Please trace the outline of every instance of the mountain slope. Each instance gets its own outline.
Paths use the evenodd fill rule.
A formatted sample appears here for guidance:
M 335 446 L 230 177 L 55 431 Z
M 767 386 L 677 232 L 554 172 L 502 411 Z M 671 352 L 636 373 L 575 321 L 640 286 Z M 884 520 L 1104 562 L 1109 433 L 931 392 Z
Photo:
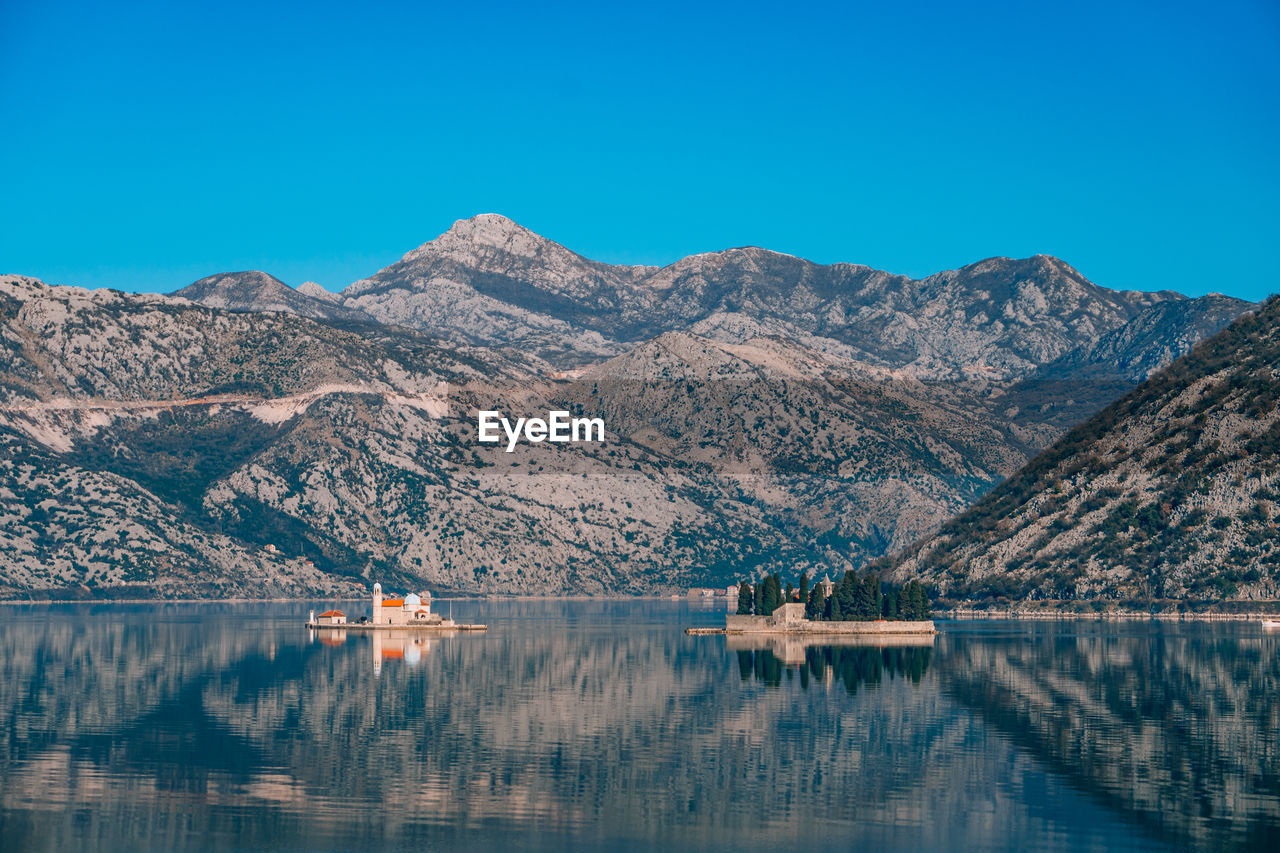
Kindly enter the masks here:
M 263 556 L 273 530 L 234 531 L 202 509 L 205 491 L 285 437 L 305 412 L 331 398 L 379 401 L 434 417 L 448 407 L 443 383 L 526 374 L 522 368 L 486 351 L 442 350 L 414 333 L 377 328 L 367 337 L 286 314 L 228 313 L 161 296 L 51 287 L 33 279 L 7 276 L 0 278 L 0 512 L 5 519 L 0 565 L 0 595 L 258 596 L 350 591 L 361 566 L 347 562 L 341 548 Z
M 336 303 L 336 298 L 323 298 L 324 290 L 311 283 L 320 293 L 310 288 L 305 292 L 301 289 L 295 290 L 272 276 L 259 271 L 222 273 L 206 277 L 171 294 L 213 308 L 242 312 L 284 312 L 316 320 L 331 321 L 370 322 L 370 318 L 362 312 Z
M 120 594 L 134 582 L 109 567 L 168 561 L 149 575 L 159 595 L 195 594 L 197 578 L 222 595 L 258 595 L 312 584 L 336 590 L 371 577 L 468 592 L 645 591 L 724 583 L 765 569 L 840 571 L 907 546 L 977 499 L 1053 440 L 1245 304 L 1221 297 L 1121 293 L 1097 287 L 1055 258 L 995 259 L 918 281 L 850 265 L 823 266 L 751 247 L 691 257 L 664 268 L 611 266 L 587 260 L 496 215 L 469 219 L 339 297 L 312 286 L 295 291 L 260 272 L 209 277 L 172 297 L 54 287 L 20 277 L 0 277 L 0 426 L 14 457 L 36 461 L 0 472 L 0 513 L 20 524 L 6 546 L 28 557 L 0 562 L 0 587 L 16 590 L 88 589 L 94 595 Z M 476 411 L 535 417 L 557 408 L 606 419 L 606 442 L 568 447 L 518 445 L 513 453 L 476 442 Z M 26 511 L 70 501 L 118 509 L 57 516 Z M 289 569 L 252 570 L 269 543 Z M 147 534 L 103 526 L 113 513 L 131 515 Z
M 122 597 L 137 598 L 248 597 L 263 598 L 319 594 L 348 595 L 360 588 L 350 579 L 321 571 L 302 558 L 262 553 L 259 548 L 189 522 L 182 514 L 133 481 L 107 471 L 88 470 L 11 431 L 0 426 L 0 555 L 0 598 L 69 598 Z
M 119 594 L 149 582 L 160 595 L 197 594 L 196 579 L 218 595 L 259 595 L 290 588 L 273 565 L 281 561 L 311 579 L 315 591 L 349 588 L 357 576 L 472 591 L 636 591 L 692 583 L 762 565 L 778 568 L 811 559 L 809 546 L 706 466 L 693 468 L 623 439 L 571 450 L 524 446 L 510 454 L 474 442 L 476 408 L 540 412 L 566 405 L 564 384 L 535 379 L 524 366 L 487 350 L 443 349 L 413 333 L 373 326 L 356 333 L 284 314 L 229 313 L 174 299 L 46 286 L 36 280 L 0 278 L 0 426 L 12 447 L 0 476 L 0 511 L 13 522 L 0 569 L 0 588 L 37 595 L 76 588 L 93 595 Z
M 162 539 L 193 566 L 203 559 L 206 581 L 251 595 L 258 588 L 196 546 L 214 536 L 232 542 L 226 553 L 257 554 L 269 543 L 292 561 L 307 561 L 333 585 L 373 576 L 466 591 L 639 591 L 724 582 L 760 569 L 804 566 L 837 572 L 922 536 L 1021 465 L 1056 430 L 1052 405 L 1010 420 L 1005 409 L 1025 407 L 1010 390 L 990 383 L 928 383 L 867 373 L 863 366 L 773 337 L 733 345 L 681 333 L 665 334 L 566 382 L 541 378 L 537 368 L 486 349 L 448 348 L 409 331 L 376 325 L 342 329 L 281 313 L 231 313 L 171 298 L 49 287 L 31 279 L 5 278 L 0 290 L 0 423 L 34 462 L 21 478 L 52 467 L 71 494 L 110 490 L 110 500 L 165 537 L 125 536 L 111 560 L 137 563 Z M 559 408 L 605 418 L 608 436 L 603 444 L 562 447 L 519 445 L 513 453 L 475 442 L 475 411 L 485 407 L 528 417 Z M 47 578 L 10 565 L 10 588 L 70 588 L 92 578 L 82 553 L 65 549 L 46 554 Z M 83 528 L 24 526 L 12 547 L 34 554 L 47 533 L 75 542 L 99 541 L 96 525 L 82 518 Z M 21 519 L 30 504 L 59 498 L 10 497 L 0 507 Z M 114 575 L 95 586 L 95 595 L 126 584 Z M 11 496 L 36 494 L 14 474 Z
M 1038 370 L 1036 376 L 1080 379 L 1110 376 L 1137 383 L 1190 350 L 1196 343 L 1217 333 L 1252 306 L 1238 299 L 1217 294 L 1210 294 L 1199 298 L 1161 302 L 1145 308 L 1123 326 L 1103 336 L 1090 345 L 1073 351 Z
M 780 338 L 760 338 L 741 344 L 728 344 L 679 333 L 667 333 L 584 373 L 567 393 L 576 405 L 599 411 L 617 435 L 687 466 L 708 469 L 776 517 L 801 540 L 814 541 L 832 566 L 854 566 L 866 558 L 905 546 L 1017 469 L 1034 451 L 997 411 L 1004 405 L 981 386 L 962 383 L 929 384 L 885 376 L 870 378 L 854 363 L 837 361 Z
M 620 352 L 613 329 L 623 316 L 641 315 L 653 309 L 655 301 L 635 285 L 652 268 L 616 266 L 590 261 L 496 214 L 484 214 L 455 223 L 446 233 L 405 255 L 399 262 L 343 290 L 344 303 L 383 322 L 407 325 L 437 336 L 478 344 L 512 346 L 570 366 Z
M 895 561 L 891 575 L 921 577 L 946 597 L 975 600 L 996 595 L 1037 599 L 1117 599 L 1141 601 L 1166 599 L 1275 598 L 1280 592 L 1280 549 L 1277 542 L 1280 489 L 1280 298 L 1272 298 L 1077 428 L 929 540 Z
M 615 266 L 590 261 L 494 213 L 459 221 L 439 238 L 419 247 L 394 264 L 342 292 L 346 304 L 385 322 L 404 324 L 435 335 L 476 344 L 513 346 L 566 368 L 597 362 L 665 332 L 681 331 L 736 344 L 762 336 L 783 336 L 824 353 L 921 378 L 1025 378 L 1041 367 L 1078 351 L 1088 351 L 1156 305 L 1189 302 L 1181 294 L 1114 291 L 1094 285 L 1064 262 L 1044 255 L 1021 260 L 995 258 L 917 280 L 851 264 L 824 265 L 753 247 L 694 255 L 662 268 Z M 1237 314 L 1249 304 L 1232 299 Z
M 413 332 L 365 324 L 353 332 L 282 313 L 245 313 L 210 309 L 188 301 L 163 296 L 45 285 L 36 279 L 0 275 L 0 402 L 16 404 L 57 399 L 127 402 L 189 400 L 219 394 L 282 396 L 309 392 L 329 384 L 358 386 L 381 392 L 419 393 L 433 389 L 438 382 L 525 375 L 526 365 L 489 350 L 446 347 Z

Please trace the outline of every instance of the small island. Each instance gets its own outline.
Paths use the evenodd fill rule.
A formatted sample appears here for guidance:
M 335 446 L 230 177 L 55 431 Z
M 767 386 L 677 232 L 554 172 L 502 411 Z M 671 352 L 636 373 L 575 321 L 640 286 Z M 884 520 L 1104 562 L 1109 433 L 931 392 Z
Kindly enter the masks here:
M 317 616 L 312 610 L 305 626 L 313 629 L 378 630 L 479 631 L 487 631 L 487 625 L 458 623 L 431 611 L 431 594 L 425 591 L 419 594 L 410 593 L 400 598 L 383 598 L 381 583 L 375 583 L 372 592 L 372 605 L 370 615 L 351 622 L 341 610 L 329 610 Z
M 871 636 L 932 635 L 937 633 L 930 615 L 929 600 L 920 582 L 912 581 L 901 587 L 883 583 L 878 575 L 846 572 L 838 584 L 826 578 L 810 587 L 807 573 L 801 573 L 798 588 L 788 582 L 784 590 L 780 576 L 773 573 L 754 585 L 745 581 L 739 583 L 737 613 L 726 616 L 725 629 L 688 629 L 687 633 L 761 634 Z

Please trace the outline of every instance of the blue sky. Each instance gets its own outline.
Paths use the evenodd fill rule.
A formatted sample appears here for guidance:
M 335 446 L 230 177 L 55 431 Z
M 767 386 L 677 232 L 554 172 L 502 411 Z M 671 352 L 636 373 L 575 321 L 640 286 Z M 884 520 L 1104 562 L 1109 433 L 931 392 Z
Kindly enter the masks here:
M 1055 254 L 1104 286 L 1260 297 L 1280 289 L 1273 260 L 1280 238 L 1280 5 L 1271 0 L 1225 0 L 1215 3 L 965 3 L 661 4 L 380 3 L 372 12 L 352 3 L 89 3 L 7 0 L 0 4 L 0 271 L 35 275 L 53 283 L 169 291 L 215 271 L 259 268 L 296 285 L 309 278 L 339 290 L 476 212 L 498 211 L 589 257 L 615 262 L 666 263 L 690 253 L 753 243 L 824 262 L 851 261 L 918 276 L 996 255 Z

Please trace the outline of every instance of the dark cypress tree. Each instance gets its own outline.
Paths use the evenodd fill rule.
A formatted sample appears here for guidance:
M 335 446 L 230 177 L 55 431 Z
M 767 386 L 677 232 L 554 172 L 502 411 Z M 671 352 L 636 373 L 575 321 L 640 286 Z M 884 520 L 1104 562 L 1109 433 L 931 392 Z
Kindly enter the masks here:
M 929 600 L 923 586 L 919 581 L 915 581 L 916 599 L 917 600 L 916 607 L 917 619 L 922 620 L 926 620 L 930 618 L 931 612 L 931 608 Z
M 754 598 L 753 605 L 755 615 L 767 615 L 765 609 L 765 590 L 767 583 L 767 578 L 762 578 L 755 583 L 754 588 Z
M 783 604 L 782 591 L 780 579 L 776 573 L 768 577 L 765 582 L 765 599 L 764 604 L 765 608 L 764 615 L 772 614 L 775 610 Z
M 857 589 L 859 584 L 855 574 L 850 571 L 845 573 L 840 582 L 836 587 L 832 597 L 838 600 L 840 618 L 836 621 L 843 621 L 855 618 L 857 610 Z
M 890 585 L 886 590 L 883 598 L 882 611 L 885 619 L 896 620 L 898 617 L 898 593 L 896 588 Z
M 839 588 L 837 591 L 828 597 L 825 618 L 830 621 L 844 621 L 844 617 L 840 601 Z
M 799 580 L 799 600 L 801 601 L 808 602 L 810 590 L 809 587 L 809 577 L 806 571 L 802 571 Z
M 823 598 L 821 588 L 816 586 L 809 591 L 806 601 L 806 618 L 817 621 L 822 618 L 825 602 Z
M 787 603 L 790 603 L 792 601 L 794 594 L 794 588 L 791 582 L 789 580 L 786 584 L 785 594 L 784 598 Z
M 912 580 L 905 585 L 900 594 L 899 610 L 903 619 L 915 621 L 927 620 L 930 615 L 930 603 L 922 585 L 918 580 Z
M 745 580 L 739 583 L 738 596 L 737 615 L 751 615 L 754 602 L 751 587 Z
M 850 618 L 862 621 L 873 619 L 878 615 L 878 608 L 873 610 L 875 601 L 871 591 L 870 576 L 855 579 L 852 589 L 853 605 L 850 612 L 845 615 Z
M 900 619 L 908 621 L 915 621 L 915 609 L 912 594 L 912 582 L 909 582 L 900 589 L 898 596 L 898 607 Z

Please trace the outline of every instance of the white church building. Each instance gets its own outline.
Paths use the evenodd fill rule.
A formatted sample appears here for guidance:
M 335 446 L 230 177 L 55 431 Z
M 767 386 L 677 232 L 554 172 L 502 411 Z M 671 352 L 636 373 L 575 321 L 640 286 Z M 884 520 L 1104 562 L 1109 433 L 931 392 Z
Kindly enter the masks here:
M 373 585 L 371 622 L 376 625 L 398 626 L 440 624 L 446 621 L 439 614 L 431 613 L 431 594 L 425 591 L 420 594 L 409 593 L 402 598 L 383 598 L 380 582 Z

